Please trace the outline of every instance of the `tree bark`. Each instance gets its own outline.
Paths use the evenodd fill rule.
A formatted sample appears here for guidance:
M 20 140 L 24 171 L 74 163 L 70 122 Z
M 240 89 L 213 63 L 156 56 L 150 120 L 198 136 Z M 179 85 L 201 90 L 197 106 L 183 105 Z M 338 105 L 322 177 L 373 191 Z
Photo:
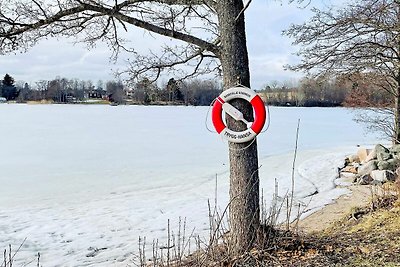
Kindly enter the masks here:
M 400 142 L 400 73 L 398 73 L 397 78 L 397 86 L 395 94 L 395 106 L 394 115 L 395 113 L 394 120 L 395 120 L 394 125 L 394 136 L 392 142 L 394 144 L 399 144 Z
M 230 237 L 229 252 L 233 255 L 239 255 L 251 249 L 256 238 L 256 234 L 259 224 L 259 186 L 258 165 L 257 144 L 255 140 L 250 142 L 239 144 L 229 143 L 230 175 L 230 201 L 229 211 Z M 246 41 L 244 14 L 235 20 L 243 8 L 243 4 L 242 0 L 219 0 L 218 7 L 218 14 L 220 27 L 221 49 L 221 54 L 220 58 L 223 71 L 224 90 L 239 84 L 250 88 L 250 77 L 248 55 Z M 253 110 L 250 104 L 246 101 L 241 99 L 231 101 L 231 104 L 242 111 L 246 120 L 253 121 Z M 236 131 L 240 131 L 246 129 L 246 124 L 236 121 L 232 118 L 228 117 L 227 122 L 229 128 Z
M 394 144 L 399 144 L 400 142 L 400 65 L 399 58 L 397 58 L 397 71 L 396 84 L 395 97 L 394 124 L 394 136 L 392 142 Z M 396 2 L 397 20 L 398 25 L 400 22 L 400 4 Z M 396 39 L 397 43 L 397 55 L 399 55 L 400 51 L 400 40 L 398 35 Z

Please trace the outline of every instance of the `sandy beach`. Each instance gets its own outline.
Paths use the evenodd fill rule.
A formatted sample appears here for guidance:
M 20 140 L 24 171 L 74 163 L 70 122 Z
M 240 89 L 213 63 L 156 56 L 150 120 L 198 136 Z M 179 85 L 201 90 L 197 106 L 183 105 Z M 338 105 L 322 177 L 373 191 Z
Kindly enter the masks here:
M 322 209 L 315 212 L 303 219 L 299 221 L 299 230 L 305 233 L 310 233 L 320 231 L 326 229 L 336 221 L 340 219 L 344 216 L 350 213 L 353 208 L 356 207 L 365 206 L 371 198 L 372 194 L 372 186 L 362 185 L 352 185 L 347 187 L 351 192 L 350 194 L 343 195 L 334 201 L 334 202 L 327 205 Z

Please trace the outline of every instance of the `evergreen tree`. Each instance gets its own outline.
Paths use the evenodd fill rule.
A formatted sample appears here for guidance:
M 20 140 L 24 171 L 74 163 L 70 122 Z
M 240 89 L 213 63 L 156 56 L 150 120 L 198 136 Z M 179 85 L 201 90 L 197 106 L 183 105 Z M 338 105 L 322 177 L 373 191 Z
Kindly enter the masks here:
M 8 100 L 13 100 L 17 98 L 19 94 L 19 92 L 14 84 L 14 78 L 13 78 L 8 74 L 6 74 L 3 79 L 2 83 L 1 92 L 2 97 L 6 98 Z

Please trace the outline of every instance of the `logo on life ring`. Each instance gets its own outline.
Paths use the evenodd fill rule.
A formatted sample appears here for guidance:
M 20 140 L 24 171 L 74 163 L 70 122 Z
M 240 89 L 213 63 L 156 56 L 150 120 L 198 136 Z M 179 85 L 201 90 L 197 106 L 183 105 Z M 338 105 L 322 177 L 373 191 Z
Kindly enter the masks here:
M 265 106 L 260 96 L 250 89 L 246 87 L 234 87 L 222 92 L 215 102 L 212 109 L 212 122 L 218 134 L 219 134 L 229 141 L 236 143 L 242 143 L 247 142 L 255 138 L 261 131 L 265 123 L 266 117 L 266 113 Z M 249 101 L 254 110 L 254 122 L 249 122 L 244 119 L 242 112 L 241 112 L 230 104 L 227 102 L 235 98 L 240 98 Z M 238 121 L 243 121 L 247 126 L 246 130 L 239 132 L 230 130 L 225 124 L 222 117 L 223 111 Z

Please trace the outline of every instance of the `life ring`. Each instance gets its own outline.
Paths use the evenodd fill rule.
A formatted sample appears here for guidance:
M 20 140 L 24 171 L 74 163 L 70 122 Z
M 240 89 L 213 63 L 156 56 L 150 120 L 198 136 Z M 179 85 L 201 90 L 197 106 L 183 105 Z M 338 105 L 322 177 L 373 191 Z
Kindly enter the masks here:
M 261 131 L 265 123 L 266 117 L 266 112 L 264 103 L 259 95 L 249 88 L 245 87 L 233 87 L 222 92 L 215 101 L 212 110 L 212 121 L 217 133 L 229 141 L 235 143 L 242 143 L 247 142 L 255 138 Z M 254 122 L 248 122 L 243 118 L 243 114 L 241 112 L 227 102 L 236 98 L 240 98 L 250 102 L 254 110 Z M 230 130 L 225 124 L 222 117 L 223 111 L 227 113 L 236 120 L 240 120 L 247 124 L 247 129 L 240 132 Z

